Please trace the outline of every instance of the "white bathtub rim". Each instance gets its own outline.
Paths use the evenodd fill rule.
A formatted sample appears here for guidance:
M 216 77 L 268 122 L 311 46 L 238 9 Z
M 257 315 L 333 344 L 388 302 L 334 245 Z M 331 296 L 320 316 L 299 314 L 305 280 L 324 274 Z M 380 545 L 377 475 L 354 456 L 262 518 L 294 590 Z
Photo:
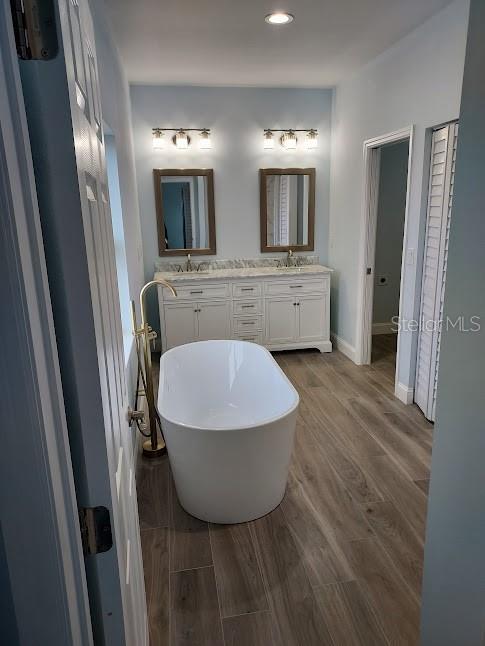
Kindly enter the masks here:
M 159 408 L 158 396 L 157 399 L 157 410 L 160 416 L 163 421 L 187 430 L 211 432 L 225 432 L 250 430 L 266 426 L 291 415 L 298 407 L 300 402 L 300 395 L 279 365 L 275 360 L 270 351 L 263 346 L 256 346 L 268 354 L 276 366 L 289 387 L 294 397 L 294 401 L 290 407 L 281 413 L 270 418 L 264 418 L 252 424 L 245 424 L 237 426 L 223 427 L 214 428 L 192 424 L 188 424 L 168 417 L 163 414 Z M 175 351 L 179 348 L 191 345 L 198 345 L 210 343 L 228 343 L 235 344 L 256 345 L 251 342 L 236 340 L 219 340 L 207 340 L 184 344 L 175 347 L 163 353 L 162 358 Z

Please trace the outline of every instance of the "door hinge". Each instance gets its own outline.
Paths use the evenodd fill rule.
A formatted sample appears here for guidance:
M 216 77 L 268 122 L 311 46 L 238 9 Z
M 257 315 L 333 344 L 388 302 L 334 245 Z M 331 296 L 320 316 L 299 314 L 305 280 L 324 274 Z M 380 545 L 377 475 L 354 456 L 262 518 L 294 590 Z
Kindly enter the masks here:
M 10 0 L 12 18 L 18 56 L 24 60 L 50 60 L 58 54 L 58 44 L 53 0 Z
M 100 506 L 98 507 L 83 507 L 79 509 L 79 515 L 81 535 L 83 551 L 84 555 L 106 552 L 113 546 L 112 534 L 109 510 L 106 507 Z
M 367 275 L 371 275 L 372 273 L 372 269 L 371 267 L 367 267 L 366 269 L 366 273 Z

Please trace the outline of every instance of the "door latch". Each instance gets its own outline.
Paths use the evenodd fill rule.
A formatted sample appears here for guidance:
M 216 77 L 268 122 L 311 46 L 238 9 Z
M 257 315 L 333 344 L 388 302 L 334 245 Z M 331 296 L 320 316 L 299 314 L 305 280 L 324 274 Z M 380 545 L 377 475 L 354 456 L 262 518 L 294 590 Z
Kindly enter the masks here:
M 105 507 L 100 506 L 96 507 L 83 507 L 79 508 L 79 518 L 83 551 L 84 555 L 96 554 L 108 551 L 113 545 L 111 524 L 109 510 Z

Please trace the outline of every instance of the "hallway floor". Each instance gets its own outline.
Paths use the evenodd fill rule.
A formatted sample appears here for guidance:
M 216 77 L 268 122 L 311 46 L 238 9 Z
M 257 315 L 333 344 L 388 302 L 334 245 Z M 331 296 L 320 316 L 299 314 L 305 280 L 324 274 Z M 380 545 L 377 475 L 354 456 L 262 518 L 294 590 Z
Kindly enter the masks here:
M 281 352 L 274 356 L 300 393 L 301 400 L 291 472 L 286 496 L 281 506 L 263 519 L 235 526 L 208 525 L 189 516 L 178 504 L 166 457 L 153 462 L 139 461 L 138 478 L 139 510 L 150 626 L 150 646 L 341 646 L 418 645 L 421 581 L 428 481 L 433 429 L 415 406 L 405 406 L 393 397 L 395 352 L 393 337 L 374 337 L 372 366 L 358 367 L 339 352 L 322 355 L 315 351 Z

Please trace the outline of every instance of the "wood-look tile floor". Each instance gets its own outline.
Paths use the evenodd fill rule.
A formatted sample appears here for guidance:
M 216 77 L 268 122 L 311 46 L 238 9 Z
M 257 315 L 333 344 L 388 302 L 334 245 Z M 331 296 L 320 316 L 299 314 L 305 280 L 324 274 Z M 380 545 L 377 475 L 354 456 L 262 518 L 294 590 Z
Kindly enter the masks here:
M 192 518 L 180 507 L 166 457 L 152 462 L 140 460 L 138 475 L 139 510 L 149 618 L 151 646 L 374 646 L 385 644 L 413 646 L 418 643 L 423 545 L 432 436 L 432 427 L 415 406 L 405 406 L 394 398 L 395 343 L 392 336 L 374 337 L 372 366 L 358 367 L 337 351 L 328 355 L 310 351 L 276 353 L 275 358 L 301 394 L 301 403 L 288 488 L 283 504 L 266 517 L 236 526 L 214 526 Z

